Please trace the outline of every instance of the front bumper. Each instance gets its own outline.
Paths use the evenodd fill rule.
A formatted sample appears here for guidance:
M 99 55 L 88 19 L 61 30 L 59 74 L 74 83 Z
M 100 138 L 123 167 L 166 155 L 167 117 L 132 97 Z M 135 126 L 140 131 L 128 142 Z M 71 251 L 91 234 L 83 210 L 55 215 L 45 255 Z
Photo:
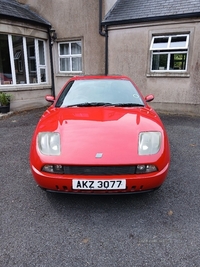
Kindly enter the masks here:
M 156 189 L 162 185 L 166 178 L 168 172 L 169 166 L 169 162 L 163 169 L 159 171 L 146 174 L 123 175 L 107 176 L 97 176 L 69 175 L 65 175 L 53 174 L 39 171 L 33 166 L 31 166 L 32 173 L 37 184 L 40 187 L 47 191 L 64 193 L 85 194 L 114 194 L 137 193 L 141 193 L 151 191 Z M 74 190 L 72 187 L 72 179 L 88 180 L 92 180 L 90 179 L 96 180 L 126 179 L 126 189 L 114 190 Z

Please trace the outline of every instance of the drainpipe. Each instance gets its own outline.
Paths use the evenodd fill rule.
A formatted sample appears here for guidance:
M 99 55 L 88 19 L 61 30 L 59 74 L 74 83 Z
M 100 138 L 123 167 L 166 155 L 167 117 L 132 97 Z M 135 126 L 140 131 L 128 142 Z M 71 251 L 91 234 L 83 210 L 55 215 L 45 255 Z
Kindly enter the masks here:
M 53 42 L 51 34 L 51 30 L 49 27 L 48 31 L 49 39 L 49 43 L 50 57 L 50 61 L 51 75 L 52 91 L 52 96 L 55 97 L 55 88 L 54 73 L 53 58 L 52 52 Z
M 105 37 L 105 32 L 102 31 L 102 24 L 101 26 L 102 18 L 102 0 L 99 0 L 99 34 L 104 37 Z
M 105 75 L 108 75 L 108 34 L 107 25 L 105 25 L 104 30 L 105 31 L 103 31 L 101 23 L 102 23 L 102 0 L 99 0 L 99 34 L 104 37 L 105 37 Z
M 108 75 L 108 34 L 107 25 L 105 25 L 105 75 Z

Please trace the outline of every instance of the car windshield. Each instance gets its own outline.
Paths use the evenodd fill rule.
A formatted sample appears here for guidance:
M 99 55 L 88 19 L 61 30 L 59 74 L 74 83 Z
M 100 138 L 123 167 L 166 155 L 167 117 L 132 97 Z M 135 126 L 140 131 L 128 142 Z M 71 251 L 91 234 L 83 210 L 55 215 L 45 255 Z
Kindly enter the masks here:
M 141 106 L 145 106 L 138 92 L 134 86 L 130 81 L 126 80 L 104 79 L 93 79 L 91 80 L 76 80 L 69 83 L 63 91 L 56 103 L 56 107 L 81 107 L 88 106 L 86 107 L 103 106 L 121 106 L 126 107 Z

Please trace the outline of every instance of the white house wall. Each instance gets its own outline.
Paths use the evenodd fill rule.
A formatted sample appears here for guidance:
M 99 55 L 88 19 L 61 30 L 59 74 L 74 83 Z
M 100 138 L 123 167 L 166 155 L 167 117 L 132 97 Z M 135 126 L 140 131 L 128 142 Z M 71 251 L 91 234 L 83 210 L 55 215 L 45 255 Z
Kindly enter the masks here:
M 104 64 L 105 66 L 104 57 L 105 47 L 104 43 L 105 41 L 104 37 L 99 35 L 99 1 L 89 0 L 85 1 L 75 0 L 41 0 L 20 0 L 20 2 L 30 5 L 31 9 L 35 11 L 44 18 L 50 22 L 55 30 L 57 35 L 57 39 L 53 45 L 53 58 L 54 64 L 55 86 L 56 93 L 57 95 L 63 85 L 71 76 L 76 75 L 76 73 L 59 73 L 58 50 L 58 42 L 66 41 L 70 41 L 74 39 L 81 39 L 83 46 L 83 70 L 82 74 L 104 74 Z
M 165 23 L 165 25 L 153 24 L 134 25 L 127 27 L 122 26 L 109 28 L 109 74 L 122 74 L 130 76 L 136 83 L 145 95 L 153 93 L 155 95 L 155 99 L 152 103 L 152 105 L 159 110 L 174 112 L 200 113 L 200 50 L 199 46 L 200 40 L 200 21 L 194 21 L 194 23 L 189 23 L 182 21 L 179 25 L 175 22 Z M 164 75 L 160 74 L 154 75 L 150 73 L 150 51 L 149 51 L 152 33 L 159 33 L 166 34 L 179 33 L 181 32 L 190 32 L 189 56 L 188 63 L 188 74 L 174 74 Z
M 191 20 L 182 20 L 159 22 L 144 23 L 128 25 L 108 27 L 108 66 L 109 74 L 122 74 L 130 76 L 140 88 L 145 95 L 152 93 L 156 96 L 151 105 L 162 111 L 192 113 L 198 112 L 200 114 L 200 77 L 199 73 L 200 69 L 200 50 L 199 46 L 200 40 L 200 21 L 196 19 Z M 18 0 L 19 2 L 30 5 L 30 8 L 50 22 L 57 34 L 57 39 L 53 45 L 53 55 L 55 84 L 56 96 L 63 85 L 75 73 L 59 73 L 58 50 L 58 43 L 64 41 L 70 41 L 77 38 L 82 40 L 83 48 L 83 69 L 82 74 L 104 74 L 105 70 L 105 38 L 99 35 L 99 0 L 89 0 L 85 1 L 77 0 Z M 190 33 L 188 73 L 180 75 L 172 75 L 164 76 L 160 74 L 155 76 L 149 71 L 150 67 L 150 51 L 149 51 L 152 34 L 165 34 L 180 33 L 185 32 Z M 103 0 L 103 12 L 107 13 L 110 8 L 115 4 L 116 0 Z

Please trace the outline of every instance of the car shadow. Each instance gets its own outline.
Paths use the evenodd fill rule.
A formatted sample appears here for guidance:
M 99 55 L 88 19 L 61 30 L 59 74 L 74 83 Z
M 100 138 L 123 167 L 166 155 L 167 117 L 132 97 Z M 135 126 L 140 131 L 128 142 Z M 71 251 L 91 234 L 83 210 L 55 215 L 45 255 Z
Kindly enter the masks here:
M 66 212 L 72 210 L 72 209 L 78 211 L 82 212 L 83 210 L 99 212 L 104 210 L 106 212 L 110 212 L 118 210 L 119 212 L 123 211 L 134 210 L 149 209 L 149 207 L 152 207 L 162 199 L 162 191 L 161 187 L 160 189 L 152 192 L 147 193 L 133 194 L 101 195 L 96 195 L 90 194 L 92 195 L 78 194 L 70 194 L 56 193 L 44 192 L 46 195 L 48 200 L 53 208 L 59 212 L 63 213 L 63 209 Z

